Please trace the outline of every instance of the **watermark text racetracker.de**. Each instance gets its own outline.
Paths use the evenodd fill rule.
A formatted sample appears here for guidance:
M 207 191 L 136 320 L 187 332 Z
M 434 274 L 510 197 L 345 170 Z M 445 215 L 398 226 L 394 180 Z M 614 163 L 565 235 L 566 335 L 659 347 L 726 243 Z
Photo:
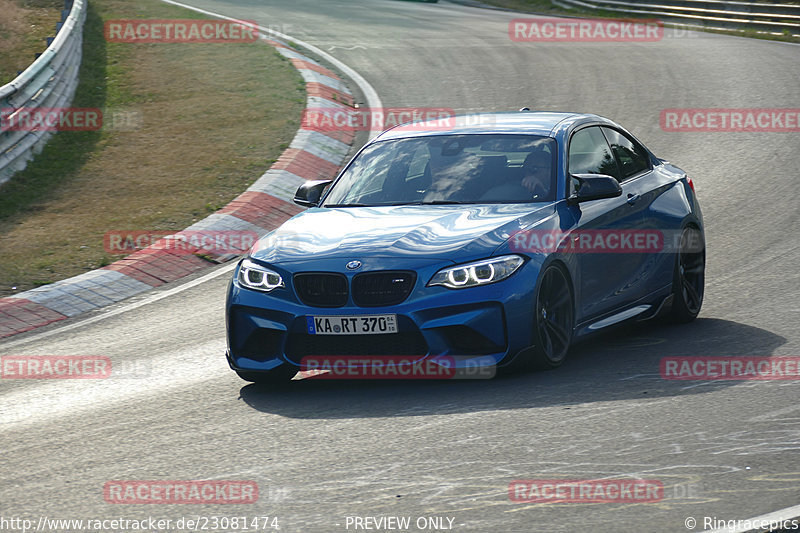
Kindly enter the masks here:
M 24 108 L 2 107 L 0 111 L 0 132 L 66 132 L 89 131 L 133 131 L 141 128 L 143 121 L 142 113 L 137 110 L 64 107 L 46 107 Z
M 301 121 L 301 127 L 308 130 L 324 132 L 347 131 L 351 132 L 360 131 L 383 130 L 396 127 L 396 131 L 413 131 L 417 129 L 423 129 L 427 131 L 431 129 L 446 130 L 452 129 L 456 124 L 456 114 L 453 108 L 433 107 L 419 108 L 409 107 L 394 107 L 374 108 L 360 107 L 356 108 L 332 107 L 309 107 L 304 110 Z
M 25 379 L 34 379 L 38 380 L 51 379 L 139 379 L 147 378 L 153 375 L 152 360 L 148 359 L 118 359 L 113 361 L 108 356 L 96 355 L 5 355 L 0 357 L 0 379 L 8 380 Z
M 18 531 L 24 533 L 31 531 L 54 531 L 58 532 L 91 531 L 95 532 L 108 531 L 112 532 L 127 531 L 246 531 L 273 530 L 280 530 L 280 519 L 274 516 L 248 515 L 221 516 L 217 515 L 194 515 L 177 518 L 150 517 L 133 519 L 120 517 L 110 518 L 52 518 L 48 516 L 40 516 L 34 519 L 15 516 L 0 516 L 0 531 Z
M 662 481 L 647 479 L 529 479 L 525 480 L 514 480 L 509 483 L 508 490 L 509 499 L 516 503 L 648 503 L 659 502 L 664 499 L 664 487 Z
M 775 380 L 800 380 L 800 356 L 767 356 L 696 357 L 686 356 L 678 357 L 665 357 L 660 360 L 660 375 L 665 380 L 745 380 L 768 381 Z
M 658 20 L 642 19 L 635 20 L 623 19 L 519 18 L 509 22 L 508 31 L 511 40 L 517 42 L 649 42 L 660 41 L 664 35 L 664 23 Z
M 0 358 L 0 379 L 106 379 L 111 375 L 112 367 L 110 358 L 106 356 L 84 355 L 5 355 Z
M 473 357 L 463 356 L 438 356 L 427 358 L 408 356 L 362 356 L 323 355 L 302 357 L 300 367 L 301 375 L 308 379 L 471 379 L 492 379 L 496 374 L 496 365 L 487 361 L 480 361 Z
M 130 19 L 126 20 L 109 20 L 105 22 L 104 33 L 106 40 L 110 42 L 129 43 L 230 43 L 253 42 L 258 39 L 258 25 L 253 21 L 243 21 L 190 19 L 184 20 L 162 19 Z
M 514 232 L 510 239 L 510 246 L 513 251 L 532 253 L 586 253 L 617 254 L 632 253 L 637 254 L 652 253 L 697 252 L 702 251 L 704 245 L 702 234 L 696 230 L 617 229 L 579 229 L 566 231 L 543 229 L 529 229 Z
M 251 504 L 257 502 L 259 498 L 259 489 L 256 481 L 228 480 L 115 480 L 106 482 L 103 487 L 103 496 L 106 503 L 117 504 Z
M 238 255 L 250 249 L 256 242 L 259 236 L 256 232 L 247 230 L 184 230 L 180 232 L 148 230 L 111 230 L 104 234 L 104 250 L 111 254 L 126 254 L 147 248 L 154 250 L 165 250 L 175 254 L 188 254 L 207 253 L 219 255 L 233 254 Z
M 764 132 L 793 133 L 800 132 L 800 108 L 668 108 L 661 111 L 659 120 L 661 129 L 666 132 Z

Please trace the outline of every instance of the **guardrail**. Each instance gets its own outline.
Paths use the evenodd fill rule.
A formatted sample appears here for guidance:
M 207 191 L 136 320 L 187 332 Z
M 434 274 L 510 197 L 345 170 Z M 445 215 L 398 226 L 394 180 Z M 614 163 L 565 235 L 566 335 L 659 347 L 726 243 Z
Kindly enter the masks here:
M 24 71 L 14 80 L 0 88 L 0 111 L 12 114 L 22 111 L 26 112 L 41 108 L 55 108 L 68 106 L 73 98 L 78 81 L 78 73 L 81 61 L 83 26 L 86 16 L 86 0 L 66 0 L 65 9 L 62 13 L 63 22 L 58 24 L 56 35 L 45 51 Z M 0 126 L 0 185 L 18 171 L 24 169 L 30 159 L 41 150 L 51 135 L 52 131 L 5 131 Z
M 633 1 L 611 0 L 551 0 L 553 4 L 563 8 L 577 8 L 618 12 L 627 14 L 646 15 L 680 22 L 684 25 L 713 29 L 736 30 L 747 30 L 796 36 L 800 36 L 800 4 L 791 4 L 714 0 L 637 0 Z

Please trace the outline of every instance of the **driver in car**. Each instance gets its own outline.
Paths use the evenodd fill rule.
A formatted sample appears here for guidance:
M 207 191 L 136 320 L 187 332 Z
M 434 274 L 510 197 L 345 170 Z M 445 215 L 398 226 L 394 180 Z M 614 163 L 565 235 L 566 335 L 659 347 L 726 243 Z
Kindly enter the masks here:
M 523 173 L 522 186 L 532 193 L 534 199 L 548 197 L 551 184 L 552 161 L 551 154 L 542 150 L 537 150 L 529 154 L 524 161 L 522 167 Z
M 511 203 L 515 202 L 548 201 L 552 199 L 552 156 L 549 152 L 537 149 L 526 156 L 521 168 L 521 177 L 519 174 L 509 181 L 491 188 L 481 197 L 482 201 Z

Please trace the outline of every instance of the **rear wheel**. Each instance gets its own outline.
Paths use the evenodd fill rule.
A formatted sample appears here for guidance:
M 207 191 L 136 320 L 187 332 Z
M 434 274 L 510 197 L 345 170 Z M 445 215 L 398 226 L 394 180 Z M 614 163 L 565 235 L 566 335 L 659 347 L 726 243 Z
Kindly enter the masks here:
M 698 315 L 703 302 L 704 288 L 705 254 L 705 246 L 702 234 L 698 228 L 688 227 L 682 231 L 679 251 L 677 255 L 673 283 L 673 300 L 671 314 L 673 321 L 680 323 L 687 323 L 693 321 Z
M 288 364 L 284 364 L 274 370 L 266 371 L 236 371 L 237 375 L 244 380 L 259 384 L 284 384 L 289 382 L 297 372 L 296 369 L 290 368 Z

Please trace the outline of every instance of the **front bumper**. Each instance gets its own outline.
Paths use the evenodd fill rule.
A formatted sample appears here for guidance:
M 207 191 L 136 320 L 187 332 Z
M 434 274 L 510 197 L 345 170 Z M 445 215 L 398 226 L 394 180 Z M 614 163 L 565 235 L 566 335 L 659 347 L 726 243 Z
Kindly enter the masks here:
M 358 307 L 349 299 L 347 306 L 332 308 L 312 307 L 304 304 L 298 299 L 291 282 L 292 273 L 301 271 L 297 264 L 282 268 L 269 265 L 284 276 L 287 281 L 285 289 L 264 293 L 243 288 L 235 280 L 230 284 L 227 303 L 228 361 L 233 369 L 243 371 L 269 371 L 287 363 L 300 370 L 302 358 L 310 356 L 402 356 L 416 360 L 446 356 L 451 357 L 457 366 L 501 366 L 521 350 L 532 344 L 533 294 L 539 267 L 529 261 L 507 279 L 488 285 L 456 290 L 442 287 L 425 287 L 436 271 L 451 264 L 438 260 L 414 269 L 417 273 L 416 284 L 408 298 L 401 304 L 383 307 Z M 307 333 L 306 316 L 376 315 L 374 314 L 397 314 L 398 333 L 359 335 L 311 335 Z M 375 261 L 365 261 L 364 270 L 392 270 L 409 266 L 381 261 L 380 267 Z M 314 271 L 334 271 L 334 265 L 323 261 L 314 263 Z M 342 261 L 336 260 L 335 265 L 341 267 Z

